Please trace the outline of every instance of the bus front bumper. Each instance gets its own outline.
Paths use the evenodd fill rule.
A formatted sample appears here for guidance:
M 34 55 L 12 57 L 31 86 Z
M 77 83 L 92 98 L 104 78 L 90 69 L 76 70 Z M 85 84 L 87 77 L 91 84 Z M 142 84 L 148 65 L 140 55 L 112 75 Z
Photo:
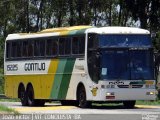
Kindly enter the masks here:
M 133 89 L 102 89 L 99 91 L 100 93 L 98 97 L 96 97 L 98 101 L 120 101 L 135 100 L 155 100 L 157 95 L 156 96 L 157 91 L 154 89 L 135 89 L 131 88 Z

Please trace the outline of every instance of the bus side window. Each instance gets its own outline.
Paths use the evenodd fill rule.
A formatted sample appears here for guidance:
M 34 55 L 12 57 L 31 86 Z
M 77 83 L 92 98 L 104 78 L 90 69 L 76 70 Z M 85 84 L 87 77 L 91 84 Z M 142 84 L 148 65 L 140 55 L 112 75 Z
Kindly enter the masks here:
M 80 37 L 79 40 L 79 54 L 84 54 L 85 48 L 85 37 Z
M 39 56 L 43 56 L 41 57 L 45 56 L 45 41 L 44 40 L 40 40 L 39 43 Z
M 17 42 L 12 42 L 11 49 L 11 56 L 12 58 L 16 58 L 18 53 L 17 52 Z
M 8 42 L 6 44 L 6 58 L 9 59 L 10 59 L 10 57 L 11 53 L 10 55 L 11 50 L 10 47 L 11 49 L 11 44 L 12 43 Z
M 89 34 L 88 37 L 88 49 L 96 49 L 98 46 L 98 39 L 97 34 Z
M 79 42 L 78 37 L 73 37 L 72 40 L 72 54 L 79 54 Z
M 53 40 L 55 39 L 48 39 L 46 45 L 46 55 L 49 56 L 57 56 L 58 52 L 58 39 Z
M 65 38 L 60 38 L 59 41 L 59 55 L 65 55 Z
M 51 48 L 52 54 L 53 56 L 57 56 L 58 52 L 58 38 L 57 40 L 53 40 L 52 45 L 52 50 Z
M 83 37 L 73 37 L 72 40 L 72 54 L 84 54 L 85 46 L 85 38 Z
M 28 51 L 28 57 L 32 57 L 34 52 L 33 53 L 34 49 L 34 46 L 32 41 L 30 41 L 29 40 L 27 49 Z
M 39 42 L 40 41 L 36 40 L 34 42 L 34 56 L 41 56 L 39 55 L 40 47 Z
M 71 51 L 71 38 L 66 38 L 65 43 L 65 55 L 70 55 Z
M 24 57 L 28 57 L 28 41 L 23 41 L 23 45 L 22 56 Z
M 47 56 L 51 56 L 52 54 L 52 40 L 50 39 L 48 39 L 46 45 L 46 54 Z
M 20 41 L 18 42 L 17 43 L 17 57 L 20 57 L 18 58 L 22 57 L 22 49 L 21 51 L 22 47 L 22 42 Z

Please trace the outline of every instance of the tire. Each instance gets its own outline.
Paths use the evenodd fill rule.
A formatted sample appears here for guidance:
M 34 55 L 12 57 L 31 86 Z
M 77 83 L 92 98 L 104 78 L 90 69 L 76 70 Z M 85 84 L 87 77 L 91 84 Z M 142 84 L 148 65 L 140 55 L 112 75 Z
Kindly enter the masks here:
M 27 95 L 28 105 L 31 106 L 35 106 L 34 92 L 32 85 L 29 85 L 27 88 Z
M 23 85 L 20 85 L 19 89 L 18 90 L 18 96 L 20 99 L 22 106 L 27 106 L 28 105 L 27 94 Z
M 133 109 L 135 105 L 136 101 L 123 101 L 123 104 L 125 108 L 129 109 Z
M 86 98 L 86 94 L 85 89 L 82 85 L 78 90 L 78 94 L 77 97 L 80 109 L 81 108 L 86 108 L 91 107 L 91 102 L 87 101 Z

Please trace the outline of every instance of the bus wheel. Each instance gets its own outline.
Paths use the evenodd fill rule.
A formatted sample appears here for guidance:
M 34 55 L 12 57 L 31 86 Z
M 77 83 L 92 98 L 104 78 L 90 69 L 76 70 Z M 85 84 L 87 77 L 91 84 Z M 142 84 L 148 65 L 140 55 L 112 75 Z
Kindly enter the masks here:
M 136 101 L 123 101 L 123 104 L 125 108 L 130 109 L 134 108 Z
M 86 94 L 85 89 L 82 85 L 78 90 L 78 94 L 77 99 L 78 99 L 79 107 L 84 108 L 90 107 L 91 106 L 91 102 L 87 101 L 86 98 Z
M 30 85 L 27 87 L 27 91 L 28 101 L 28 105 L 31 106 L 35 106 L 34 92 L 32 85 Z
M 27 106 L 28 104 L 27 95 L 25 89 L 23 85 L 20 85 L 18 91 L 18 98 L 20 98 L 22 106 Z

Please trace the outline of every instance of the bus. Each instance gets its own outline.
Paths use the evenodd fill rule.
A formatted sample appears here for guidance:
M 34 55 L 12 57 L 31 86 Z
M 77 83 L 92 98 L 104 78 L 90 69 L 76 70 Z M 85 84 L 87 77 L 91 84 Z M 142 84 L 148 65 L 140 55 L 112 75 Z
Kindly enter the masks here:
M 5 96 L 12 98 L 19 98 L 23 106 L 42 106 L 49 101 L 60 101 L 64 105 L 76 105 L 82 108 L 90 107 L 92 102 L 104 103 L 105 102 L 121 102 L 127 108 L 134 108 L 136 100 L 155 100 L 156 96 L 156 84 L 154 72 L 154 67 L 153 48 L 149 30 L 144 30 L 144 29 L 129 27 L 104 27 L 82 26 L 74 26 L 70 27 L 65 27 L 46 29 L 36 33 L 29 33 L 9 34 L 6 39 L 5 44 L 4 64 L 5 86 Z

